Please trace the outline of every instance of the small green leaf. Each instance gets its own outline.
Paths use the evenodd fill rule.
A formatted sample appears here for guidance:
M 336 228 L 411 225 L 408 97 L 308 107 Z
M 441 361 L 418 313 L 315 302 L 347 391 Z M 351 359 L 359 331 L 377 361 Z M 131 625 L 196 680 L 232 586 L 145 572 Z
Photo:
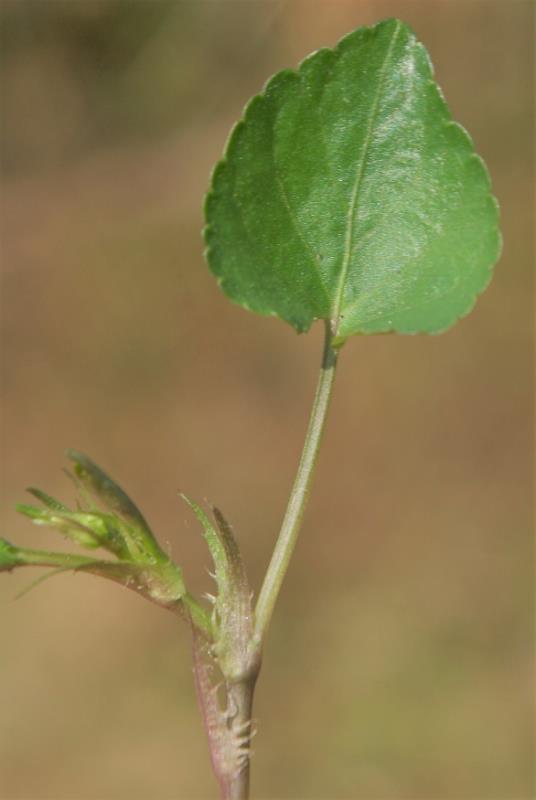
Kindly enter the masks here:
M 244 616 L 247 616 L 250 606 L 251 596 L 251 592 L 244 565 L 235 535 L 231 526 L 217 507 L 213 506 L 212 510 L 219 534 L 218 538 L 222 546 L 225 556 L 225 563 L 227 575 L 227 585 L 232 588 L 233 592 L 239 596 L 244 606 Z
M 213 621 L 214 637 L 213 653 L 217 657 L 220 668 L 227 679 L 234 680 L 242 677 L 256 667 L 257 653 L 252 643 L 253 620 L 251 591 L 237 543 L 231 527 L 217 508 L 212 509 L 217 527 L 213 525 L 203 510 L 194 502 L 182 494 L 182 498 L 190 507 L 203 527 L 203 532 L 215 565 L 215 578 L 218 590 L 214 608 L 215 613 Z
M 49 509 L 61 512 L 67 512 L 70 510 L 59 501 L 53 498 L 41 490 L 31 487 L 26 490 L 37 499 L 39 500 Z
M 226 555 L 224 546 L 220 540 L 214 527 L 206 514 L 200 506 L 181 492 L 180 497 L 190 508 L 194 513 L 203 528 L 203 534 L 209 548 L 215 567 L 215 577 L 219 592 L 228 593 L 230 586 Z
M 129 551 L 120 531 L 121 523 L 114 515 L 97 511 L 87 512 L 81 511 L 73 512 L 55 500 L 39 490 L 34 489 L 30 492 L 40 499 L 46 498 L 47 508 L 41 509 L 24 504 L 18 504 L 16 508 L 18 512 L 28 517 L 36 524 L 54 528 L 72 541 L 91 549 L 102 547 L 124 559 L 129 557 Z
M 85 514 L 74 514 L 70 512 L 57 512 L 46 509 L 41 509 L 31 506 L 23 504 L 19 504 L 15 507 L 18 512 L 31 519 L 34 524 L 41 525 L 54 528 L 71 540 L 87 548 L 96 548 L 100 546 L 100 541 L 91 528 L 87 525 L 87 521 L 90 515 Z
M 486 287 L 500 250 L 497 203 L 490 192 L 490 178 L 466 131 L 454 121 L 435 81 L 427 52 L 406 24 L 393 19 L 351 32 L 333 49 L 322 49 L 304 60 L 297 71 L 285 70 L 272 77 L 261 94 L 253 98 L 232 133 L 223 160 L 216 166 L 206 204 L 207 261 L 227 296 L 243 306 L 259 313 L 279 316 L 302 332 L 317 318 L 331 321 L 335 345 L 354 334 L 442 332 L 471 309 L 478 294 Z
M 113 561 L 67 553 L 62 553 L 16 547 L 0 538 L 0 571 L 9 571 L 16 567 L 36 566 L 54 568 L 45 578 L 69 570 L 86 572 L 113 580 L 137 592 L 151 601 L 180 615 L 192 625 L 206 641 L 213 642 L 213 629 L 209 611 L 186 589 L 181 569 L 161 549 L 141 513 L 121 488 L 87 457 L 75 451 L 69 451 L 69 456 L 75 463 L 75 474 L 71 475 L 78 491 L 77 510 L 73 511 L 59 501 L 39 489 L 31 487 L 28 492 L 42 502 L 45 508 L 23 504 L 17 505 L 17 510 L 38 525 L 52 527 L 74 542 L 90 549 L 101 547 L 114 554 L 119 560 Z M 108 506 L 112 511 L 102 511 L 95 505 L 93 498 Z M 29 586 L 28 590 L 41 583 L 40 579 Z
M 74 470 L 76 479 L 81 483 L 82 487 L 112 511 L 120 523 L 120 532 L 133 558 L 151 558 L 167 560 L 167 556 L 163 554 L 147 522 L 135 504 L 119 485 L 113 481 L 105 472 L 86 456 L 70 448 L 66 454 L 75 464 Z

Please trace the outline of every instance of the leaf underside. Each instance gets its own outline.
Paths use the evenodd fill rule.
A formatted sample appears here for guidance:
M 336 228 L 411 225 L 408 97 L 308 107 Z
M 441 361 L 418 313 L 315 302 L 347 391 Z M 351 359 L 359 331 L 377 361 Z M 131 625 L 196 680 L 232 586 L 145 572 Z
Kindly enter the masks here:
M 230 137 L 223 160 L 217 165 L 206 201 L 206 258 L 226 295 L 249 310 L 286 319 L 299 333 L 307 330 L 315 319 L 331 320 L 337 343 L 354 334 L 442 332 L 472 308 L 477 295 L 486 287 L 500 250 L 497 203 L 490 192 L 490 178 L 466 131 L 454 121 L 434 79 L 429 56 L 408 26 L 397 20 L 387 20 L 369 28 L 360 28 L 342 39 L 334 49 L 322 49 L 304 60 L 297 71 L 285 70 L 272 77 L 261 94 L 252 99 Z

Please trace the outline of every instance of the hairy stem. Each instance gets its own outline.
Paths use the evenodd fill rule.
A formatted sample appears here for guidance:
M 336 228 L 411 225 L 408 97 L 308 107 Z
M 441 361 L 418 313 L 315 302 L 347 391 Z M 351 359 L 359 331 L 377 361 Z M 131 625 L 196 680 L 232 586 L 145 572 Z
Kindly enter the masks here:
M 252 710 L 254 691 L 257 674 L 241 682 L 229 685 L 227 689 L 228 699 L 234 710 L 234 714 L 231 724 L 234 735 L 242 744 L 243 756 L 240 770 L 235 774 L 229 784 L 224 800 L 248 800 L 249 796 L 250 768 L 250 744 L 252 733 Z
M 332 346 L 333 335 L 330 323 L 326 321 L 324 349 L 318 382 L 309 424 L 298 469 L 281 529 L 261 590 L 255 612 L 255 638 L 258 643 L 262 642 L 270 622 L 274 607 L 296 543 L 311 486 L 315 466 L 331 398 L 337 362 L 338 350 Z

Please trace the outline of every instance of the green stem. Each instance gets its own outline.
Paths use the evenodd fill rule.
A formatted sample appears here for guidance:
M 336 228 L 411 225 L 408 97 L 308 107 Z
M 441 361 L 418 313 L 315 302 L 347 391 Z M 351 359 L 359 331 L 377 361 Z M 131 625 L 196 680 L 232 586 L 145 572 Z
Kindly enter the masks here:
M 182 603 L 189 613 L 193 623 L 207 639 L 211 640 L 213 635 L 213 630 L 210 612 L 199 603 L 194 596 L 187 592 L 181 599 Z
M 326 321 L 324 349 L 318 382 L 309 424 L 298 469 L 279 536 L 259 596 L 255 613 L 255 640 L 261 643 L 267 631 L 278 595 L 298 536 L 311 485 L 331 397 L 337 362 L 338 350 L 333 347 L 333 335 L 330 323 Z
M 179 600 L 167 599 L 152 592 L 151 576 L 164 588 L 172 591 L 174 575 L 172 571 L 165 571 L 157 567 L 121 561 L 111 561 L 67 553 L 54 552 L 15 547 L 4 540 L 0 538 L 0 571 L 10 571 L 16 568 L 36 566 L 54 568 L 58 570 L 69 570 L 85 572 L 110 579 L 136 591 L 151 601 L 183 617 L 185 606 L 194 624 L 206 638 L 211 639 L 213 634 L 210 613 L 187 591 Z M 139 580 L 130 584 L 128 577 L 130 567 L 141 570 Z M 145 568 L 147 574 L 143 574 Z
M 89 557 L 64 553 L 46 551 L 34 550 L 26 548 L 16 548 L 12 546 L 12 561 L 4 568 L 9 569 L 20 566 L 32 566 L 57 567 L 76 570 L 93 565 L 96 559 Z

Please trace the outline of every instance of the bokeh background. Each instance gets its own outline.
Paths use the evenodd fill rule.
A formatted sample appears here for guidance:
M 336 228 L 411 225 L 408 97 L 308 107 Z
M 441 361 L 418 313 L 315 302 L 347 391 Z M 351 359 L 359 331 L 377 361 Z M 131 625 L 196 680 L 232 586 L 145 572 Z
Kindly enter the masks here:
M 29 483 L 72 501 L 72 487 L 62 472 L 67 445 L 87 452 L 130 491 L 184 570 L 192 590 L 210 590 L 204 543 L 176 490 L 218 503 L 236 527 L 254 586 L 259 587 L 292 482 L 314 388 L 322 330 L 300 337 L 282 323 L 249 315 L 223 298 L 202 259 L 202 202 L 211 169 L 242 106 L 270 75 L 356 27 L 392 15 L 410 22 L 428 47 L 454 116 L 468 128 L 489 166 L 502 208 L 504 252 L 494 280 L 471 316 L 441 338 L 376 337 L 351 341 L 343 351 L 333 408 L 305 526 L 271 629 L 255 706 L 259 724 L 252 785 L 255 798 L 365 798 L 369 800 L 522 800 L 533 796 L 533 706 L 532 332 L 531 243 L 533 167 L 532 138 L 534 7 L 532 2 L 328 0 L 247 1 L 5 0 L 1 3 L 2 316 L 2 535 L 26 546 L 64 547 L 53 532 L 34 528 L 13 510 Z M 59 576 L 14 603 L 14 599 L 36 574 L 25 570 L 0 580 L 0 797 L 4 800 L 162 800 L 216 797 L 194 695 L 188 631 L 172 617 L 112 584 L 86 576 Z

